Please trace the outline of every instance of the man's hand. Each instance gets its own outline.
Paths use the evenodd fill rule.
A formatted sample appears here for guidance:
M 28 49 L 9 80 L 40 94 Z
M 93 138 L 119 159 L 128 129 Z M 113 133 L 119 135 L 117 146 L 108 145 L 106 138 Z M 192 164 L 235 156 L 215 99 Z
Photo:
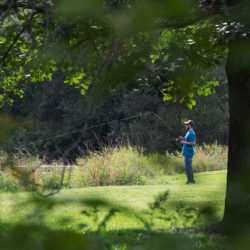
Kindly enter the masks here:
M 178 138 L 176 138 L 176 142 L 181 143 L 182 139 L 183 141 L 184 139 L 182 136 L 178 136 Z

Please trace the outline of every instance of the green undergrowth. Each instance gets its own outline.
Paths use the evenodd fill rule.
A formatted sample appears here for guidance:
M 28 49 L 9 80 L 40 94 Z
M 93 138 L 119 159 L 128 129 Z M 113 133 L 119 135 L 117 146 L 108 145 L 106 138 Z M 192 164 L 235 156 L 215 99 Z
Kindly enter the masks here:
M 143 151 L 132 147 L 123 147 L 105 148 L 101 151 L 90 152 L 85 158 L 78 158 L 75 164 L 70 166 L 65 166 L 60 162 L 55 162 L 51 165 L 41 167 L 43 161 L 35 157 L 16 157 L 16 166 L 11 170 L 8 168 L 0 174 L 0 190 L 3 192 L 10 191 L 23 190 L 30 191 L 35 190 L 39 187 L 43 189 L 58 189 L 62 183 L 64 188 L 75 188 L 117 185 L 136 185 L 159 184 L 164 183 L 164 175 L 173 175 L 179 173 L 184 173 L 183 158 L 180 152 L 161 154 L 156 153 L 147 155 L 140 152 Z M 193 161 L 194 173 L 209 171 L 221 170 L 226 169 L 227 157 L 227 147 L 216 144 L 196 147 L 195 154 Z M 16 180 L 13 176 L 19 177 Z

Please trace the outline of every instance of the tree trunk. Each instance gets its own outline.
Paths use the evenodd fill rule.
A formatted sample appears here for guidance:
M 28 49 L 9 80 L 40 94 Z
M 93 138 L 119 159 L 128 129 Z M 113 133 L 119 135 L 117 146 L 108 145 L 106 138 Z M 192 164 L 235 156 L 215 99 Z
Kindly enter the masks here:
M 249 39 L 238 38 L 230 43 L 228 59 L 226 69 L 228 79 L 229 91 L 230 120 L 229 133 L 229 148 L 228 163 L 227 184 L 225 206 L 224 216 L 222 221 L 223 229 L 228 233 L 243 232 L 241 230 L 250 229 L 250 43 Z

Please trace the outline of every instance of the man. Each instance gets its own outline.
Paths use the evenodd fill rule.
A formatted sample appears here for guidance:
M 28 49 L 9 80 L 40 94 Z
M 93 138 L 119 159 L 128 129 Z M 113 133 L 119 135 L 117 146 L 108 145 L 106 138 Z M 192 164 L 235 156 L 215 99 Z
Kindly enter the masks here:
M 182 154 L 184 158 L 184 168 L 186 173 L 187 179 L 186 185 L 187 184 L 194 184 L 195 182 L 193 175 L 192 160 L 194 153 L 195 138 L 195 134 L 193 130 L 194 124 L 195 123 L 191 120 L 187 120 L 189 121 L 184 122 L 187 132 L 184 138 L 183 137 L 179 137 L 180 143 L 183 144 L 182 153 Z

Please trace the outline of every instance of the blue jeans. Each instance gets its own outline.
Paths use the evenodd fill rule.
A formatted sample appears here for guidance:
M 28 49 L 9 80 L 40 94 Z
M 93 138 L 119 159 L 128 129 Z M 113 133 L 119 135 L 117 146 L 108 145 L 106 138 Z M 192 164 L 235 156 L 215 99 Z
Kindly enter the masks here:
M 193 182 L 195 182 L 194 179 L 193 174 L 192 161 L 192 157 L 190 157 L 184 156 L 184 167 L 186 174 L 187 178 L 187 182 L 195 183 Z

